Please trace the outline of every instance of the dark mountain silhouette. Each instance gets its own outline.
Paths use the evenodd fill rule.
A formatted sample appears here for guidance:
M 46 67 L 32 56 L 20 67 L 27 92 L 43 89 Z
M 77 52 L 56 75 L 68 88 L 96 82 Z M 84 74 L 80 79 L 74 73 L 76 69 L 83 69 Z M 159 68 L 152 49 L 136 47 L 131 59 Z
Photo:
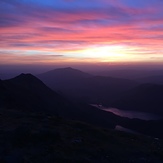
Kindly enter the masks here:
M 116 101 L 112 106 L 116 107 L 120 109 L 124 109 L 142 111 L 149 112 L 157 114 L 159 114 L 163 115 L 163 85 L 149 84 L 143 84 L 139 86 L 132 89 L 125 94 L 124 97 L 119 100 Z
M 134 87 L 138 84 L 132 80 L 116 78 L 99 76 L 93 76 L 75 69 L 70 68 L 66 68 L 64 69 L 59 69 L 53 70 L 43 74 L 38 75 L 39 78 L 47 85 L 54 90 L 61 92 L 65 95 L 71 99 L 90 103 L 99 103 L 108 104 L 112 101 L 116 99 L 122 92 Z
M 39 74 L 37 77 L 41 79 L 49 86 L 53 88 L 54 86 L 54 88 L 61 87 L 65 87 L 65 88 L 69 86 L 70 88 L 72 84 L 79 84 L 76 82 L 78 82 L 84 78 L 92 77 L 91 76 L 91 75 L 87 73 L 85 73 L 79 70 L 71 68 L 72 67 L 66 67 L 68 68 L 64 68 L 56 69 L 46 72 L 42 74 Z
M 72 100 L 72 97 L 76 99 L 83 96 L 83 94 L 82 93 L 85 86 L 85 80 L 90 77 L 91 77 L 91 75 L 83 72 L 79 70 L 68 67 L 69 68 L 54 69 L 56 70 L 49 71 L 45 73 L 38 75 L 37 77 L 40 79 L 48 86 L 52 89 L 59 92 L 60 93 L 62 93 L 62 95 L 66 95 L 66 97 Z M 76 93 L 77 92 L 79 93 Z
M 27 111 L 44 111 L 48 112 L 57 113 L 58 108 L 62 108 L 67 106 L 68 102 L 62 97 L 58 94 L 50 89 L 41 81 L 32 75 L 30 74 L 22 74 L 12 79 L 6 80 L 0 82 L 0 86 L 1 92 L 0 90 L 1 101 L 3 98 L 3 104 L 2 102 L 1 106 L 9 108 L 23 109 Z
M 131 80 L 118 78 L 106 77 L 99 76 L 95 76 L 86 81 L 87 84 L 85 84 L 86 86 L 87 95 L 89 95 L 89 97 L 93 103 L 98 102 L 98 103 L 102 103 L 106 105 L 111 104 L 109 103 L 113 101 L 116 99 L 125 91 L 136 86 L 137 84 L 137 83 Z
M 163 75 L 153 75 L 155 76 L 151 76 L 140 78 L 138 78 L 137 81 L 143 83 L 148 83 L 159 84 L 163 84 Z
M 70 68 L 72 67 L 68 67 L 66 68 L 62 68 L 56 69 L 43 73 L 45 77 L 46 76 L 49 77 L 49 75 L 54 75 L 50 77 L 56 77 L 61 79 L 65 79 L 63 78 L 67 79 L 67 77 L 77 78 L 90 77 L 91 75 L 89 74 L 76 69 Z
M 106 76 L 117 77 L 121 78 L 132 79 L 136 80 L 140 78 L 144 78 L 150 76 L 162 76 L 163 74 L 163 70 L 153 70 L 149 68 L 150 69 L 133 69 L 127 68 L 129 69 L 123 69 L 107 70 L 98 72 L 94 72 L 93 74 L 102 76 Z
M 77 120 L 85 122 L 99 126 L 108 127 L 114 128 L 119 117 L 111 113 L 105 113 L 105 111 L 100 110 L 91 106 L 83 104 L 75 104 L 69 101 L 60 95 L 49 88 L 41 81 L 32 75 L 30 74 L 22 74 L 12 79 L 6 80 L 0 80 L 0 108 L 5 108 L 9 109 L 25 111 L 30 112 L 34 112 L 49 113 L 54 115 L 58 115 L 59 117 Z
M 45 114 L 52 115 L 56 115 L 62 119 L 68 119 L 80 121 L 84 122 L 98 126 L 114 129 L 116 125 L 121 125 L 125 127 L 129 127 L 130 129 L 134 129 L 139 132 L 146 133 L 150 135 L 155 136 L 162 137 L 162 134 L 158 131 L 161 131 L 156 127 L 162 124 L 162 121 L 155 121 L 157 122 L 149 121 L 149 122 L 141 120 L 134 120 L 117 116 L 113 114 L 82 103 L 77 103 L 75 104 L 70 102 L 66 99 L 49 88 L 41 81 L 32 75 L 30 74 L 22 74 L 12 79 L 6 80 L 0 80 L 0 111 L 4 113 L 4 110 L 9 110 L 9 114 L 12 109 L 14 114 L 18 114 L 20 117 L 25 116 L 21 113 L 35 113 L 40 112 L 44 115 Z M 142 124 L 148 128 L 146 129 L 137 128 L 138 124 Z M 148 127 L 154 125 L 149 132 Z M 155 126 L 158 122 L 159 125 Z M 127 125 L 132 124 L 134 125 Z

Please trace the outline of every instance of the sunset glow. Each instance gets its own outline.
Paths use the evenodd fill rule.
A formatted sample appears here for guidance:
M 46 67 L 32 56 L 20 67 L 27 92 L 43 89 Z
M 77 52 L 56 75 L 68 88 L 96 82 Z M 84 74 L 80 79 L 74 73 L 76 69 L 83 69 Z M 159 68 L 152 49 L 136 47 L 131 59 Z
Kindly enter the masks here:
M 162 47 L 163 41 L 163 1 L 157 0 L 139 0 L 135 1 L 129 0 L 107 0 L 89 0 L 91 1 L 83 0 L 38 0 L 0 0 L 0 64 L 51 64 L 85 62 L 90 63 L 94 62 L 98 63 L 115 62 L 134 62 L 163 63 L 163 51 Z

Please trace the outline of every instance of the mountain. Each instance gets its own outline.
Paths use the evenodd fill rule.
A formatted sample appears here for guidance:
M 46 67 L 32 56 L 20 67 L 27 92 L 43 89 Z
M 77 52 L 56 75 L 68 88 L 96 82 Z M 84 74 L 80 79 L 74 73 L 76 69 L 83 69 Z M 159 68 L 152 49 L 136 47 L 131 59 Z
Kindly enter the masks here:
M 121 93 L 122 95 L 124 91 L 125 91 L 136 86 L 137 84 L 137 83 L 131 80 L 118 78 L 108 77 L 99 76 L 95 76 L 86 81 L 87 84 L 84 84 L 87 86 L 86 89 L 87 92 L 86 92 L 92 102 L 95 103 L 95 102 L 102 103 L 105 105 L 107 105 L 111 103 L 111 102 L 115 100 L 119 97 L 121 97 Z
M 91 76 L 90 74 L 82 72 L 82 71 L 75 69 L 74 69 L 70 67 L 66 67 L 68 68 L 64 68 L 56 69 L 46 72 L 42 74 L 39 74 L 37 77 L 39 78 L 46 83 L 46 84 L 52 88 L 55 87 L 53 88 L 62 87 L 71 87 L 72 84 L 77 84 L 78 86 L 78 82 L 84 78 L 87 78 Z
M 139 82 L 144 83 L 148 83 L 159 84 L 163 84 L 163 75 L 153 75 L 155 76 L 151 76 L 135 79 Z
M 99 126 L 101 126 L 109 128 L 114 128 L 119 117 L 111 113 L 105 113 L 105 111 L 100 110 L 91 106 L 84 104 L 79 104 L 73 103 L 68 100 L 52 90 L 45 85 L 44 83 L 34 76 L 30 74 L 22 74 L 12 79 L 6 80 L 0 80 L 0 109 L 7 108 L 7 109 L 18 110 L 26 112 L 37 112 L 46 113 L 59 116 L 59 117 L 64 118 L 72 119 L 85 122 Z
M 53 90 L 58 91 L 70 98 L 72 100 L 85 102 L 90 103 L 100 103 L 107 104 L 116 99 L 121 93 L 122 92 L 127 90 L 137 85 L 138 84 L 134 81 L 125 79 L 109 77 L 99 76 L 93 76 L 75 69 L 69 68 L 65 68 L 61 69 L 58 69 L 50 71 L 49 72 L 38 75 L 39 80 L 40 79 Z
M 141 78 L 139 79 L 144 78 L 145 78 L 149 76 L 162 76 L 163 74 L 163 70 L 160 69 L 156 70 L 158 69 L 154 70 L 153 68 L 153 70 L 149 68 L 150 69 L 133 69 L 127 68 L 129 69 L 123 69 L 107 70 L 103 71 L 95 72 L 92 74 L 103 76 L 107 76 L 116 77 L 129 79 L 133 79 L 135 80 Z
M 120 109 L 124 109 L 140 111 L 149 112 L 163 115 L 163 85 L 149 84 L 141 84 L 143 85 L 139 85 L 139 86 L 132 89 L 125 94 L 124 93 L 124 97 L 118 100 L 111 105 L 114 107 L 116 107 Z
M 160 128 L 156 126 L 162 125 L 162 121 L 153 122 L 153 121 L 134 120 L 117 116 L 113 114 L 83 103 L 73 103 L 69 101 L 60 95 L 49 88 L 41 81 L 34 76 L 30 74 L 22 74 L 12 79 L 6 80 L 0 80 L 0 113 L 1 111 L 0 118 L 1 120 L 5 121 L 7 120 L 2 118 L 4 114 L 11 114 L 7 116 L 12 116 L 12 114 L 16 114 L 17 119 L 23 118 L 24 114 L 38 114 L 38 118 L 41 115 L 57 116 L 57 118 L 65 120 L 66 119 L 74 120 L 83 122 L 102 127 L 114 129 L 116 125 L 118 125 L 132 129 L 134 129 L 139 132 L 147 134 L 153 136 L 162 137 L 162 130 L 160 134 Z M 137 127 L 137 126 L 141 125 L 146 127 L 146 129 Z M 25 119 L 27 118 L 30 123 L 31 119 L 26 116 L 25 115 Z M 148 131 L 148 127 L 153 125 L 153 127 Z M 8 123 L 11 121 L 8 119 Z M 134 125 L 127 125 L 132 124 Z M 42 119 L 39 120 L 42 121 Z
M 68 105 L 68 102 L 62 97 L 57 93 L 53 91 L 49 88 L 41 81 L 32 75 L 30 74 L 22 74 L 14 78 L 7 80 L 0 81 L 0 93 L 1 101 L 3 101 L 3 103 L 1 103 L 1 107 L 14 108 L 29 111 L 37 111 L 41 112 L 44 111 L 58 114 L 58 108 L 62 108 Z
M 43 75 L 47 77 L 49 77 L 50 74 L 51 77 L 55 77 L 60 78 L 60 80 L 65 78 L 66 79 L 68 78 L 66 77 L 77 78 L 84 78 L 82 77 L 86 78 L 92 76 L 89 74 L 76 69 L 70 68 L 72 67 L 68 67 L 66 68 L 60 68 L 49 71 L 42 74 Z

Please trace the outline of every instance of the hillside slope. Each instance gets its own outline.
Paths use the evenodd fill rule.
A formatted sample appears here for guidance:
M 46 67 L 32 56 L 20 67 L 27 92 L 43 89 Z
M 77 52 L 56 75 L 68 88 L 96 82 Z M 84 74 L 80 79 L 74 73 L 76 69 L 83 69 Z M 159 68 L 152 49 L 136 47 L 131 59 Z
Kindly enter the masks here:
M 34 113 L 27 113 L 19 111 L 4 110 L 0 110 L 0 121 L 1 119 L 0 128 L 1 128 L 0 133 L 0 150 L 0 162 L 9 163 L 34 162 L 45 163 L 49 162 L 52 163 L 56 162 L 58 163 L 62 162 L 75 163 L 129 163 L 133 162 L 136 163 L 163 163 L 163 144 L 162 140 L 152 138 L 144 136 L 128 134 L 127 133 L 104 129 L 95 127 L 84 123 L 73 121 L 69 121 L 52 116 L 47 116 L 43 114 Z
M 116 99 L 122 92 L 134 87 L 134 86 L 139 85 L 134 81 L 125 79 L 108 77 L 100 76 L 93 76 L 75 69 L 69 68 L 64 68 L 62 69 L 58 69 L 50 71 L 49 72 L 38 75 L 39 80 L 40 79 L 53 90 L 61 92 L 64 95 L 72 100 L 77 101 L 91 103 L 99 103 L 108 104 Z
M 12 79 L 7 80 L 3 80 L 5 81 L 0 80 L 0 108 L 19 110 L 27 112 L 41 112 L 47 114 L 57 115 L 57 116 L 65 118 L 78 120 L 93 124 L 99 126 L 101 126 L 110 128 L 114 128 L 116 124 L 116 122 L 119 117 L 111 113 L 106 113 L 103 111 L 88 105 L 83 104 L 79 104 L 73 103 L 68 100 L 60 95 L 49 88 L 41 81 L 34 76 L 30 74 L 22 74 Z
M 124 93 L 124 97 L 118 100 L 114 103 L 113 102 L 112 106 L 121 109 L 131 110 L 142 111 L 150 113 L 160 114 L 163 115 L 163 85 L 149 84 L 143 84 L 139 86 L 132 89 L 125 94 Z
M 0 98 L 2 102 L 1 101 L 0 107 L 4 107 L 16 109 L 23 109 L 26 111 L 35 111 L 51 113 L 58 114 L 58 109 L 61 108 L 66 107 L 69 105 L 67 101 L 62 97 L 60 95 L 53 91 L 49 88 L 41 81 L 32 75 L 30 74 L 22 74 L 14 78 L 8 80 L 0 81 Z

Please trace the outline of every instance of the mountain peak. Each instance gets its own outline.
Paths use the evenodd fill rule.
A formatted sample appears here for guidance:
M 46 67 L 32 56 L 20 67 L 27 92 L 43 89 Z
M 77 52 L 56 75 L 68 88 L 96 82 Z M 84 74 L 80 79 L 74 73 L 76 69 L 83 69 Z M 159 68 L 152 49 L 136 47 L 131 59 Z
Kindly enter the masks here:
M 60 79 L 65 80 L 69 80 L 71 78 L 86 78 L 91 76 L 90 74 L 83 72 L 77 69 L 75 69 L 71 67 L 67 67 L 63 68 L 60 68 L 49 71 L 39 75 L 37 76 L 44 81 L 48 78 L 54 78 L 52 79 L 56 78 L 57 80 Z
M 29 73 L 25 74 L 26 73 L 22 73 L 16 77 L 35 77 L 33 75 Z
M 14 79 L 35 79 L 36 77 L 29 73 L 25 74 L 26 73 L 21 73 L 21 74 L 15 77 Z
M 25 74 L 23 73 L 19 75 L 12 79 L 10 79 L 16 82 L 30 83 L 35 83 L 36 84 L 37 83 L 38 84 L 43 82 L 36 77 L 29 73 Z
M 64 68 L 60 68 L 53 70 L 56 71 L 54 70 L 63 71 L 76 71 L 81 72 L 83 71 L 81 71 L 77 69 L 75 69 L 71 67 L 66 67 Z M 85 72 L 83 72 L 83 73 L 84 73 Z

